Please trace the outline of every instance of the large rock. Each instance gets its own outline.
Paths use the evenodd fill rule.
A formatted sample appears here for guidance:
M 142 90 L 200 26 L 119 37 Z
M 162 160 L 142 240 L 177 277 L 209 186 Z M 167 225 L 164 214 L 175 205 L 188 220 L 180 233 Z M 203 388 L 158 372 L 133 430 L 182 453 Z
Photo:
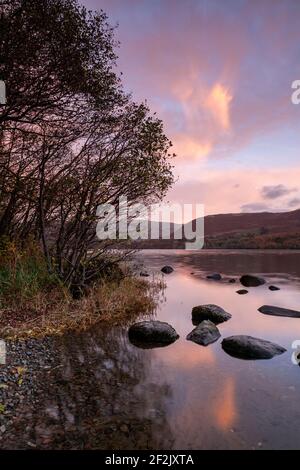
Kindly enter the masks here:
M 222 278 L 222 276 L 218 273 L 214 273 L 206 276 L 208 280 L 209 279 L 216 280 L 221 280 Z
M 192 320 L 194 325 L 198 324 L 204 320 L 209 320 L 215 324 L 221 323 L 226 321 L 231 318 L 231 314 L 227 312 L 219 306 L 212 304 L 208 304 L 206 305 L 202 305 L 193 307 L 192 312 Z
M 165 274 L 169 274 L 173 272 L 174 270 L 171 266 L 165 265 L 167 266 L 165 266 L 160 270 Z
M 143 321 L 134 324 L 129 328 L 128 333 L 129 338 L 132 343 L 138 346 L 147 348 L 163 346 L 170 344 L 177 340 L 179 336 L 176 331 L 172 326 L 167 323 L 159 321 Z
M 244 359 L 269 359 L 276 355 L 280 355 L 286 351 L 286 349 L 272 342 L 244 335 L 238 336 L 233 336 L 225 338 L 222 342 L 222 347 L 226 352 L 232 356 Z
M 194 342 L 201 345 L 206 346 L 218 340 L 221 336 L 221 335 L 217 327 L 209 320 L 204 320 L 195 328 L 187 335 L 186 339 Z
M 241 284 L 246 287 L 256 287 L 265 284 L 266 280 L 262 278 L 254 275 L 242 275 L 240 279 Z
M 280 307 L 273 306 L 267 305 L 263 305 L 257 310 L 264 314 L 269 315 L 279 316 L 283 317 L 287 317 L 300 318 L 300 311 L 293 310 Z

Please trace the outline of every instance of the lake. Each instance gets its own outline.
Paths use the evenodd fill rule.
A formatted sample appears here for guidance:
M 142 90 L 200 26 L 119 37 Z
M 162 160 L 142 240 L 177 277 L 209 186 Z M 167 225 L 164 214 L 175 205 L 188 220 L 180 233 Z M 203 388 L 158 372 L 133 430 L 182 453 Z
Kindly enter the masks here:
M 292 342 L 300 338 L 300 319 L 266 316 L 256 310 L 262 305 L 269 304 L 295 309 L 300 308 L 300 252 L 284 251 L 245 251 L 216 250 L 196 252 L 147 250 L 136 254 L 138 269 L 144 269 L 155 276 L 159 275 L 162 265 L 171 264 L 175 272 L 163 276 L 167 285 L 162 293 L 157 311 L 150 316 L 169 323 L 177 330 L 180 337 L 176 342 L 164 348 L 141 349 L 128 342 L 127 328 L 116 327 L 105 330 L 100 326 L 87 333 L 47 341 L 47 364 L 43 355 L 39 359 L 42 369 L 33 374 L 33 396 L 19 404 L 19 422 L 12 424 L 11 431 L 1 445 L 7 448 L 27 448 L 30 441 L 42 448 L 164 449 L 287 449 L 300 448 L 300 410 L 299 403 L 300 381 L 300 367 L 292 363 Z M 186 340 L 186 335 L 192 330 L 191 311 L 194 306 L 208 303 L 217 304 L 233 315 L 228 322 L 218 325 L 222 337 L 215 343 L 205 347 Z M 269 360 L 242 360 L 230 356 L 221 349 L 222 338 L 235 334 L 245 334 L 272 341 L 285 347 L 288 352 Z M 239 295 L 235 292 L 241 288 L 237 278 L 244 273 L 255 273 L 265 277 L 267 284 L 249 290 L 247 295 Z M 206 275 L 216 272 L 221 273 L 222 281 L 207 280 Z M 281 289 L 273 292 L 267 287 L 273 283 Z M 233 276 L 238 281 L 234 284 L 227 282 Z

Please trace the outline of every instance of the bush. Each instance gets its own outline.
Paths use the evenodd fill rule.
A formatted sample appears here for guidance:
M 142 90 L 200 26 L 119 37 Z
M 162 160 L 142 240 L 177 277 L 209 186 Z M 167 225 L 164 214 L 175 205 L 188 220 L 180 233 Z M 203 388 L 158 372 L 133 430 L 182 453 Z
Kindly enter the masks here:
M 58 287 L 60 283 L 56 276 L 49 274 L 44 256 L 39 246 L 35 242 L 29 241 L 24 248 L 15 242 L 9 242 L 2 240 L 0 244 L 0 306 L 15 305 L 21 308 L 23 303 L 34 298 L 40 291 L 51 290 L 54 286 Z

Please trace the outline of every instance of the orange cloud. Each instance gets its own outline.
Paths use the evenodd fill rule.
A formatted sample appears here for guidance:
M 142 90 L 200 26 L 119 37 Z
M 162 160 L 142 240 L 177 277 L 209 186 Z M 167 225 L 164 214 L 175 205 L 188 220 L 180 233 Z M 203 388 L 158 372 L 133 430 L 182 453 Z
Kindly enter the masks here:
M 210 110 L 216 121 L 223 129 L 228 130 L 230 126 L 230 121 L 229 110 L 230 104 L 232 97 L 227 88 L 218 83 L 216 83 L 211 90 L 209 94 L 205 103 L 208 109 Z
M 192 137 L 186 134 L 177 134 L 174 143 L 174 150 L 176 154 L 182 156 L 183 158 L 187 157 L 193 159 L 201 159 L 208 156 L 213 147 L 213 143 L 207 140 L 206 142 Z
M 172 83 L 172 93 L 176 101 L 180 103 L 182 116 L 184 123 L 184 132 L 177 132 L 173 136 L 174 149 L 178 156 L 185 159 L 205 159 L 213 150 L 216 143 L 220 141 L 225 131 L 229 130 L 231 126 L 230 117 L 230 103 L 232 100 L 232 95 L 228 88 L 217 82 L 210 88 L 203 84 L 197 73 L 192 69 L 183 80 L 181 76 Z

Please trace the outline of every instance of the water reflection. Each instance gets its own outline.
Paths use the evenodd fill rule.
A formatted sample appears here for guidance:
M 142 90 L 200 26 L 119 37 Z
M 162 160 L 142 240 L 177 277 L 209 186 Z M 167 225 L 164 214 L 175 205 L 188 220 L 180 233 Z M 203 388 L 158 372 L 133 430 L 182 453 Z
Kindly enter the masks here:
M 296 252 L 202 252 L 198 253 L 176 252 L 154 252 L 150 250 L 139 257 L 147 270 L 158 273 L 163 265 L 170 264 L 176 269 L 173 274 L 166 276 L 167 288 L 157 314 L 158 319 L 170 323 L 180 335 L 179 340 L 165 348 L 143 350 L 129 343 L 126 329 L 116 328 L 106 331 L 101 328 L 90 333 L 56 340 L 50 344 L 49 353 L 55 360 L 50 369 L 42 369 L 31 379 L 38 387 L 18 405 L 18 418 L 0 444 L 5 448 L 26 448 L 28 441 L 36 443 L 38 448 L 169 449 L 241 449 L 262 448 L 287 449 L 300 447 L 300 410 L 299 405 L 300 369 L 291 362 L 291 343 L 300 337 L 300 319 L 264 316 L 257 309 L 264 304 L 273 304 L 284 307 L 298 309 L 300 304 L 300 254 Z M 185 339 L 192 329 L 191 312 L 194 305 L 216 303 L 232 314 L 230 321 L 218 325 L 222 337 L 238 334 L 246 334 L 275 342 L 287 348 L 287 352 L 268 361 L 243 361 L 225 354 L 221 347 L 221 339 L 205 348 Z M 238 283 L 232 284 L 227 281 L 233 277 L 237 280 L 242 273 L 257 273 L 266 277 L 267 285 L 251 288 L 246 296 L 236 294 Z M 206 280 L 206 274 L 220 271 L 223 281 Z M 282 289 L 272 293 L 267 286 L 275 282 Z
M 115 449 L 149 449 L 172 446 L 172 436 L 166 419 L 165 400 L 171 397 L 171 390 L 167 383 L 156 383 L 148 379 L 152 361 L 151 356 L 129 344 L 126 330 L 116 327 L 113 331 L 100 329 L 91 333 L 67 337 L 51 342 L 51 354 L 56 356 L 56 365 L 35 377 L 38 389 L 20 405 L 17 411 L 18 419 L 11 428 L 9 435 L 1 444 L 6 448 L 28 448 L 28 441 L 35 444 L 38 448 Z

